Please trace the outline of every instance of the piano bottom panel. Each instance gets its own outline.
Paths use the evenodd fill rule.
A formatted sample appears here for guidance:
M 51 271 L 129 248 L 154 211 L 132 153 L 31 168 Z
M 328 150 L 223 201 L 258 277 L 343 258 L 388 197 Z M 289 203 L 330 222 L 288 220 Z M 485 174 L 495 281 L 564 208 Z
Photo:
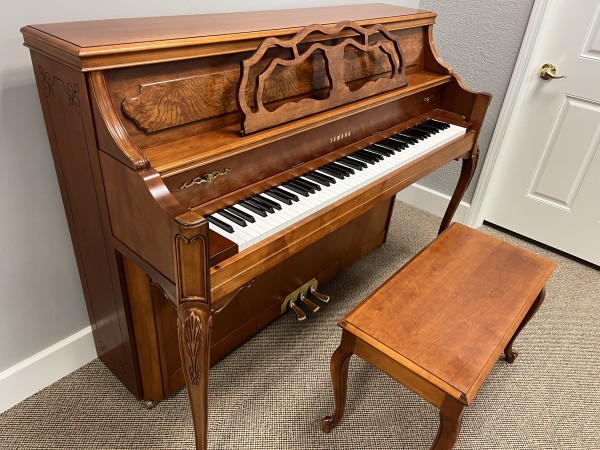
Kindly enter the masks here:
M 211 363 L 222 357 L 280 315 L 282 302 L 287 294 L 314 277 L 322 284 L 383 243 L 385 240 L 395 197 L 385 200 L 357 218 L 265 272 L 256 278 L 250 287 L 240 289 L 233 300 L 213 317 L 211 352 Z M 160 400 L 167 397 L 184 383 L 180 362 L 176 329 L 176 311 L 158 287 L 152 286 L 143 289 L 137 294 L 129 289 L 129 296 L 139 297 L 145 296 L 147 300 L 130 300 L 131 313 L 134 324 L 141 322 L 138 314 L 145 314 L 144 325 L 134 328 L 139 370 L 145 400 Z M 134 286 L 133 280 L 127 280 L 128 286 Z M 213 299 L 213 304 L 220 304 L 219 299 Z M 310 314 L 305 324 L 310 327 Z M 148 336 L 149 331 L 156 336 Z M 156 344 L 149 346 L 149 341 Z

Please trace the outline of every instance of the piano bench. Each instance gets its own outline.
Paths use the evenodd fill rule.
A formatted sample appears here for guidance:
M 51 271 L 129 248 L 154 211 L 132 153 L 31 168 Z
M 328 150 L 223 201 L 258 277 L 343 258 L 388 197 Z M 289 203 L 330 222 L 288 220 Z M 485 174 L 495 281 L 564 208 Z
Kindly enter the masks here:
M 452 449 L 458 436 L 463 411 L 471 402 L 503 351 L 508 362 L 512 363 L 518 354 L 512 347 L 514 339 L 539 308 L 545 296 L 544 286 L 556 265 L 551 261 L 459 224 L 453 224 L 430 244 L 339 322 L 342 332 L 341 344 L 331 358 L 331 374 L 335 399 L 335 414 L 322 419 L 322 430 L 329 433 L 341 420 L 345 408 L 349 359 L 356 354 L 440 409 L 440 426 L 431 449 Z

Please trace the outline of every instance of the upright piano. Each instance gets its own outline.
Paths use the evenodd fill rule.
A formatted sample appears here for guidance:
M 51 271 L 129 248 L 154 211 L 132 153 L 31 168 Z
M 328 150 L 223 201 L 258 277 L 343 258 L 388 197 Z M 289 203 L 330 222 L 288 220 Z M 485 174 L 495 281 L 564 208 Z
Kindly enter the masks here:
M 431 40 L 435 13 L 382 4 L 372 4 L 260 12 L 125 19 L 23 26 L 24 44 L 30 49 L 39 95 L 98 355 L 104 363 L 138 399 L 158 402 L 186 382 L 191 403 L 198 448 L 206 448 L 208 366 L 291 307 L 301 320 L 307 310 L 327 297 L 318 294 L 319 286 L 385 241 L 396 193 L 452 160 L 462 160 L 460 177 L 439 230 L 447 228 L 472 176 L 478 155 L 477 138 L 491 96 L 467 89 L 452 69 L 440 61 Z

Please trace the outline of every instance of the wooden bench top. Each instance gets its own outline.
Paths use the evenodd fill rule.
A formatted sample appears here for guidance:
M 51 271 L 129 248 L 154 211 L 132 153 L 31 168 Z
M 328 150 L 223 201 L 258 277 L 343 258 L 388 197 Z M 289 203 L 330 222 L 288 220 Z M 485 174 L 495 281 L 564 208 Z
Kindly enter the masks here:
M 468 405 L 472 400 L 525 315 L 547 281 L 555 266 L 554 262 L 462 225 L 453 224 L 385 283 L 339 322 L 340 326 L 418 376 Z

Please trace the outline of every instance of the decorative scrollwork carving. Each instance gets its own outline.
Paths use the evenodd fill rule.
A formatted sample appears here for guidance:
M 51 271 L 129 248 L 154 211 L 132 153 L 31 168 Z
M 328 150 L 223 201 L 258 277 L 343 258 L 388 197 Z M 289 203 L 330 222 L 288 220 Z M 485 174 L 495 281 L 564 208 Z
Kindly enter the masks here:
M 217 170 L 207 174 L 200 176 L 196 177 L 190 181 L 184 182 L 178 189 L 186 189 L 198 184 L 208 183 L 209 184 L 213 182 L 217 177 L 226 175 L 231 169 L 226 167 L 222 172 Z
M 79 87 L 77 83 L 73 84 L 69 83 L 66 83 L 65 88 L 66 91 L 69 99 L 69 105 L 73 106 L 77 108 L 80 107 L 80 101 L 77 95 L 79 92 Z
M 404 86 L 408 83 L 405 75 L 404 58 L 399 41 L 388 29 L 381 25 L 365 28 L 351 21 L 344 21 L 334 26 L 310 25 L 288 40 L 284 40 L 273 37 L 265 39 L 251 57 L 241 62 L 241 72 L 237 95 L 238 108 L 243 116 L 242 132 L 250 133 L 306 116 Z M 324 62 L 329 88 L 324 98 L 305 98 L 295 101 L 284 103 L 272 112 L 265 107 L 264 91 L 267 80 L 278 68 L 289 68 L 301 64 L 314 55 L 321 55 L 314 60 Z M 373 78 L 356 89 L 352 89 L 345 82 L 345 60 L 346 46 L 361 52 L 379 52 L 388 59 L 390 69 L 389 76 Z M 251 82 L 251 69 L 255 66 L 259 66 L 267 51 L 274 48 L 289 49 L 290 60 L 278 57 L 272 59 L 265 68 L 256 77 L 253 106 L 246 101 L 246 91 Z M 326 35 L 332 40 L 303 45 L 310 42 L 310 34 Z M 358 38 L 332 39 L 352 32 Z
M 200 351 L 202 343 L 202 322 L 200 317 L 193 311 L 191 311 L 182 326 L 181 321 L 179 319 L 179 332 L 183 334 L 185 345 L 185 349 L 187 353 L 187 360 L 183 363 L 186 363 L 189 377 L 193 385 L 199 385 L 201 376 L 200 359 Z
M 42 84 L 44 88 L 47 92 L 47 96 L 52 95 L 54 95 L 53 87 L 55 79 L 55 77 L 51 76 L 48 72 L 44 71 L 43 67 L 40 65 L 38 65 L 38 70 L 42 76 L 43 80 L 42 79 Z

